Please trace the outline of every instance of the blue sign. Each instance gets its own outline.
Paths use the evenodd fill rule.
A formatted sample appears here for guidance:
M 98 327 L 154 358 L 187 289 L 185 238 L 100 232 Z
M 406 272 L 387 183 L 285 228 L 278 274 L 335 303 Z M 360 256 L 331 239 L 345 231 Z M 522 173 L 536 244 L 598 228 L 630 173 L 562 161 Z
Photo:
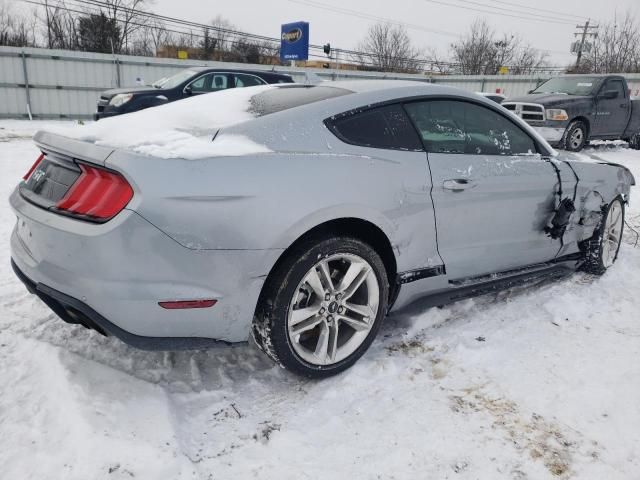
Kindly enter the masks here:
M 281 40 L 280 59 L 284 62 L 294 60 L 308 60 L 309 36 L 309 22 L 295 22 L 281 25 Z

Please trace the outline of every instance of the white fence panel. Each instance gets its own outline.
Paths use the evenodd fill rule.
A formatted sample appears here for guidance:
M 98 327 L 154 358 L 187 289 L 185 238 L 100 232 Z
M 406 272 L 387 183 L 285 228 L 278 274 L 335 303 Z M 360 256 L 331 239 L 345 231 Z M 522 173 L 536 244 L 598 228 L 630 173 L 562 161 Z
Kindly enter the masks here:
M 143 57 L 31 48 L 0 47 L 0 117 L 28 117 L 27 102 L 34 118 L 90 118 L 95 110 L 95 105 L 101 91 L 112 88 L 135 86 L 138 78 L 148 84 L 173 74 L 187 67 L 204 65 L 228 69 L 246 69 L 273 70 L 292 75 L 295 81 L 304 82 L 315 75 L 322 80 L 389 79 L 409 79 L 457 87 L 470 91 L 499 92 L 509 96 L 523 95 L 549 77 L 536 76 L 433 76 L 339 70 L 283 67 L 190 60 L 184 60 Z M 640 74 L 626 75 L 633 95 L 640 96 Z

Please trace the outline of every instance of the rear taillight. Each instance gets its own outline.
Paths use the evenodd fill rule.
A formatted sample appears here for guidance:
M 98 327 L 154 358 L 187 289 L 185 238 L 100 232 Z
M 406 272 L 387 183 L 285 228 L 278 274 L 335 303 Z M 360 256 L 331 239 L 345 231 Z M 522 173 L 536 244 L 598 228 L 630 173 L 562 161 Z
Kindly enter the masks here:
M 27 181 L 31 175 L 44 158 L 44 154 L 41 153 L 34 163 L 23 177 L 23 180 Z
M 109 220 L 117 214 L 126 206 L 133 196 L 133 191 L 130 185 L 120 174 L 85 164 L 79 164 L 81 174 L 64 196 L 56 205 L 57 209 L 73 215 L 85 217 L 90 220 L 103 222 Z

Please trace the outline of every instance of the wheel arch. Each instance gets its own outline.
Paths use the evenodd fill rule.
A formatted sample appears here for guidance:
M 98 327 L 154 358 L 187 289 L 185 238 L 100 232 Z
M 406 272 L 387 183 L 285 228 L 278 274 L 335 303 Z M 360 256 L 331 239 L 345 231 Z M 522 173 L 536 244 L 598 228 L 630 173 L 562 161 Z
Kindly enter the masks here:
M 569 122 L 568 126 L 577 121 L 579 121 L 585 124 L 587 130 L 586 133 L 586 139 L 588 142 L 591 132 L 591 126 L 590 122 L 588 118 L 582 115 L 579 115 L 575 117 Z
M 270 269 L 261 290 L 260 297 L 273 274 L 291 252 L 301 243 L 315 236 L 322 237 L 331 235 L 342 236 L 347 236 L 361 240 L 371 246 L 380 256 L 385 267 L 389 283 L 390 299 L 394 299 L 396 292 L 397 260 L 389 237 L 381 227 L 370 221 L 357 217 L 342 217 L 325 221 L 310 228 L 298 235 L 280 255 Z

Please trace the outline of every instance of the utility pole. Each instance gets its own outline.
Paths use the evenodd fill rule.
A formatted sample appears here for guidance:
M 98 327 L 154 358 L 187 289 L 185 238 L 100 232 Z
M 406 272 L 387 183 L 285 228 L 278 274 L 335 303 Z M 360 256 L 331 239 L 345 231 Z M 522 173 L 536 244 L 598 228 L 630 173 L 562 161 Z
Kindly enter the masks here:
M 590 19 L 588 19 L 584 25 L 576 25 L 576 28 L 582 30 L 582 32 L 573 33 L 576 37 L 581 35 L 581 39 L 577 49 L 576 70 L 579 69 L 583 51 L 585 46 L 586 36 L 595 36 L 598 34 L 590 30 L 597 30 L 598 26 L 590 26 Z
M 47 30 L 47 36 L 48 48 L 50 49 L 52 48 L 51 35 L 51 26 L 49 14 L 48 4 L 47 0 L 44 1 L 44 2 L 46 14 Z

